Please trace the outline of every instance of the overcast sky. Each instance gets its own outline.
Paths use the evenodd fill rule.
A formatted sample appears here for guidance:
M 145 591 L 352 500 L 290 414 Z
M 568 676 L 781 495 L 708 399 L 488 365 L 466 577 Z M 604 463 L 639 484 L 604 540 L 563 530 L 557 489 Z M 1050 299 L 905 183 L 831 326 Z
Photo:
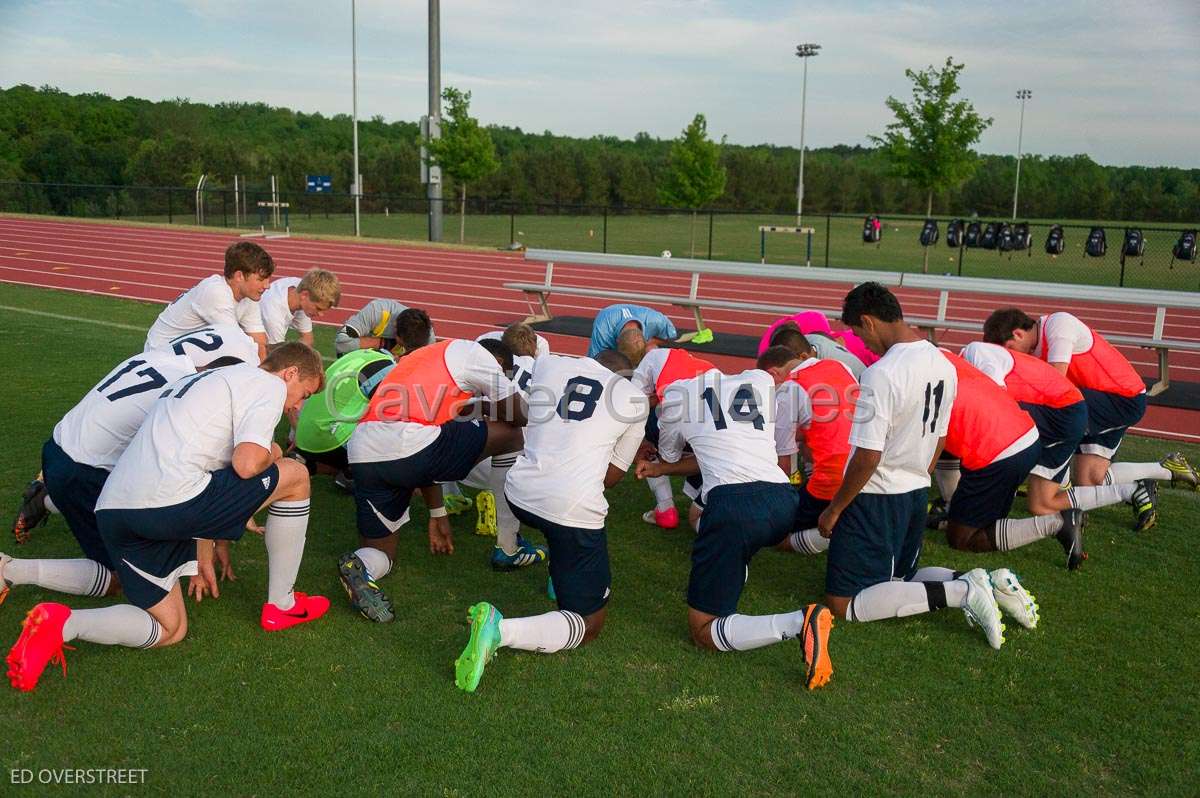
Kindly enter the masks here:
M 1102 163 L 1200 167 L 1200 0 L 1010 2 L 784 2 L 772 0 L 444 0 L 442 7 L 443 83 L 473 91 L 473 110 L 482 121 L 577 136 L 608 134 L 629 137 L 641 130 L 673 138 L 697 111 L 707 114 L 710 132 L 736 143 L 799 143 L 801 62 L 791 54 L 797 41 L 820 42 L 824 49 L 809 65 L 807 140 L 810 146 L 862 143 L 890 121 L 883 102 L 889 94 L 908 99 L 904 69 L 941 63 L 949 54 L 967 64 L 962 88 L 981 114 L 996 118 L 979 145 L 983 152 L 1011 153 L 1017 145 L 1018 87 L 1034 90 L 1026 114 L 1024 151 L 1048 154 L 1086 153 Z M 350 112 L 350 0 L 0 0 L 0 86 L 50 84 L 72 93 L 98 91 L 118 97 L 259 101 L 306 111 Z M 422 0 L 358 0 L 360 115 L 415 121 L 426 107 L 426 2 Z

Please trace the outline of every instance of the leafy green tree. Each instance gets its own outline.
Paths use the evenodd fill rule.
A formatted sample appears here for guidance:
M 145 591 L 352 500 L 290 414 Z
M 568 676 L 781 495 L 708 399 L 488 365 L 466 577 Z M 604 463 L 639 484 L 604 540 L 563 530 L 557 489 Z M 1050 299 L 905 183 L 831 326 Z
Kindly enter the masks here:
M 725 167 L 720 163 L 721 146 L 709 139 L 706 120 L 704 114 L 697 114 L 670 148 L 664 179 L 659 188 L 659 199 L 669 206 L 691 209 L 691 233 L 690 256 L 695 257 L 695 229 L 697 210 L 713 202 L 724 193 L 727 177 Z
M 496 171 L 500 166 L 491 137 L 469 113 L 471 93 L 447 86 L 442 95 L 448 106 L 448 111 L 442 122 L 440 138 L 431 141 L 428 148 L 431 163 L 440 166 L 443 172 L 457 183 L 460 194 L 460 243 L 464 242 L 467 186 Z
M 870 136 L 871 140 L 882 147 L 895 175 L 911 181 L 926 194 L 926 215 L 931 215 L 933 193 L 957 186 L 967 179 L 977 167 L 977 160 L 971 148 L 993 121 L 979 117 L 969 100 L 955 98 L 959 91 L 958 75 L 965 66 L 948 57 L 940 70 L 931 65 L 920 72 L 906 69 L 905 74 L 913 83 L 911 103 L 906 104 L 889 95 L 885 103 L 895 116 L 895 121 L 887 125 L 883 136 Z M 928 270 L 928 247 L 923 268 Z

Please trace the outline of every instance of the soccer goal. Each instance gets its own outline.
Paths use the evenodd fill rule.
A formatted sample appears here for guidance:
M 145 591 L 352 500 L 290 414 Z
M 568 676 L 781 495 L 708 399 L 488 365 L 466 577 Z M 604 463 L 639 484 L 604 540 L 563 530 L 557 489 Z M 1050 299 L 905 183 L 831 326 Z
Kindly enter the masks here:
M 806 247 L 805 266 L 811 266 L 813 239 L 815 228 L 808 227 L 761 225 L 758 228 L 760 235 L 760 262 L 765 264 L 766 258 L 767 234 L 777 233 L 806 236 Z

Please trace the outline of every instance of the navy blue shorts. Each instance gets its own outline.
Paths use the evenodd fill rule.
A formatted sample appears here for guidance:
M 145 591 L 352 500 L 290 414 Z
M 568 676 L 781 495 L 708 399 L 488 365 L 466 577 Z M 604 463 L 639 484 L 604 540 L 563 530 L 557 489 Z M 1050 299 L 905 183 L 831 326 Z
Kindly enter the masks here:
M 1035 442 L 1032 446 L 978 470 L 963 468 L 961 477 L 948 508 L 948 521 L 972 528 L 985 528 L 997 520 L 1009 516 L 1017 490 L 1037 464 L 1040 456 L 1040 442 Z
M 752 482 L 713 487 L 709 492 L 694 543 L 687 596 L 688 606 L 701 612 L 720 617 L 734 613 L 748 574 L 749 561 L 762 548 L 775 546 L 792 532 L 799 497 L 791 483 Z
M 831 500 L 820 499 L 814 496 L 803 485 L 795 488 L 799 498 L 799 504 L 795 518 L 794 531 L 810 529 L 817 527 L 819 517 L 829 506 Z
M 1082 401 L 1060 408 L 1052 408 L 1047 406 L 1021 402 L 1020 407 L 1030 414 L 1036 424 L 1042 446 L 1037 463 L 1030 473 L 1052 481 L 1061 482 L 1069 465 L 1071 456 L 1075 453 L 1087 431 L 1088 421 L 1087 403 Z
M 481 458 L 488 439 L 487 425 L 480 420 L 460 421 L 455 420 L 441 425 L 438 437 L 423 449 L 407 457 L 388 461 L 352 464 L 358 531 L 362 537 L 370 539 L 385 538 L 394 533 L 408 520 L 407 515 L 413 491 L 440 482 L 456 482 L 465 479 Z
M 509 506 L 517 519 L 523 524 L 538 530 L 545 536 L 549 549 L 549 570 L 559 609 L 574 612 L 585 617 L 598 611 L 606 605 L 610 596 L 611 574 L 605 529 L 588 529 L 569 527 L 554 523 L 514 505 L 510 501 Z
M 826 594 L 839 597 L 853 597 L 867 587 L 896 579 L 909 579 L 915 574 L 922 546 L 928 507 L 928 488 L 921 488 L 905 493 L 892 495 L 886 494 L 859 493 L 841 515 L 833 531 L 827 558 Z
M 112 570 L 113 564 L 99 532 L 95 511 L 96 502 L 110 473 L 106 470 L 78 463 L 69 457 L 51 437 L 43 446 L 42 455 L 43 480 L 51 500 L 68 525 L 86 557 Z
M 1079 446 L 1080 453 L 1099 455 L 1112 460 L 1123 439 L 1126 429 L 1140 421 L 1145 414 L 1147 398 L 1145 392 L 1132 397 L 1081 388 L 1088 410 L 1088 429 Z
M 348 454 L 345 446 L 339 446 L 324 452 L 312 452 L 297 448 L 296 453 L 302 458 L 310 476 L 316 475 L 318 465 L 324 465 L 340 471 L 348 467 Z
M 273 464 L 264 471 L 248 479 L 241 479 L 230 466 L 211 473 L 210 482 L 200 494 L 184 502 L 166 507 L 138 509 L 106 509 L 96 512 L 99 529 L 125 594 L 131 603 L 143 609 L 149 609 L 166 597 L 181 576 L 196 574 L 196 538 L 219 540 L 239 540 L 245 532 L 245 524 L 279 485 L 279 468 Z

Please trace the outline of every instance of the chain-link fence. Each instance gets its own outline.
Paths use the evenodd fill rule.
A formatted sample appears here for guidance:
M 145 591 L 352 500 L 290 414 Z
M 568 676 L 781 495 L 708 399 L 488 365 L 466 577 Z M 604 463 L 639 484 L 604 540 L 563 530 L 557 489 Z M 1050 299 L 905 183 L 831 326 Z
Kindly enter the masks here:
M 939 240 L 927 248 L 920 243 L 924 217 L 879 215 L 879 242 L 865 243 L 863 233 L 866 214 L 805 214 L 800 225 L 812 233 L 760 232 L 760 227 L 797 227 L 796 215 L 708 210 L 692 213 L 676 209 L 578 205 L 527 200 L 501 200 L 467 197 L 465 218 L 458 198 L 445 197 L 443 241 L 480 246 L 507 248 L 513 244 L 552 249 L 656 255 L 669 250 L 674 256 L 801 265 L 957 274 L 968 276 L 1181 290 L 1200 290 L 1200 263 L 1174 258 L 1173 249 L 1188 226 L 1147 226 L 1134 222 L 1028 220 L 1029 248 L 1010 249 L 947 245 L 948 217 L 937 217 Z M 354 235 L 354 199 L 347 193 L 271 192 L 267 185 L 249 184 L 236 193 L 230 188 L 177 188 L 0 182 L 0 211 L 211 226 L 238 229 L 289 227 L 295 233 Z M 425 197 L 367 193 L 359 199 L 362 236 L 408 240 L 427 240 L 430 202 Z M 1100 257 L 1087 254 L 1084 246 L 1093 227 L 1105 229 L 1108 250 Z M 1146 243 L 1140 256 L 1124 254 L 1125 230 L 1139 229 Z M 1048 254 L 1045 241 L 1055 224 L 1061 225 L 1064 247 L 1060 254 Z M 964 223 L 979 222 L 980 231 L 1009 220 L 967 218 Z M 277 217 L 268 203 L 277 201 L 289 204 Z

